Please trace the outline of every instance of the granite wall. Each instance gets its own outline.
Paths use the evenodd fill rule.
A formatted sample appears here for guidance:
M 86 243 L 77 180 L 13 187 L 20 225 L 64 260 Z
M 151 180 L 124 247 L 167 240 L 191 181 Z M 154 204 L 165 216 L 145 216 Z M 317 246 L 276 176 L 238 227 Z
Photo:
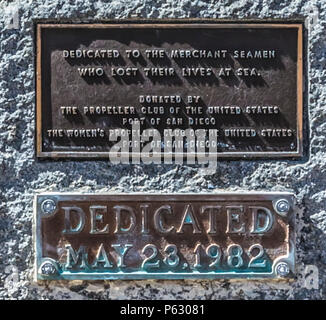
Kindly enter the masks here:
M 225 299 L 324 299 L 326 295 L 326 142 L 325 138 L 326 132 L 326 73 L 324 69 L 326 62 L 326 2 L 299 0 L 219 0 L 206 1 L 192 0 L 116 0 L 108 1 L 87 0 L 63 1 L 45 0 L 23 0 L 19 1 L 0 1 L 0 206 L 0 299 Z M 113 165 L 105 161 L 38 161 L 34 156 L 35 108 L 34 22 L 38 19 L 76 21 L 96 21 L 106 19 L 142 18 L 159 19 L 167 18 L 280 19 L 305 18 L 311 17 L 305 40 L 307 55 L 305 94 L 305 156 L 299 161 L 284 160 L 220 161 L 214 174 L 202 175 L 198 173 L 198 166 L 176 165 Z M 116 281 L 37 283 L 33 282 L 33 268 L 34 258 L 32 233 L 33 197 L 35 193 L 47 191 L 72 191 L 87 192 L 216 192 L 224 190 L 290 191 L 296 193 L 298 204 L 296 221 L 297 243 L 297 277 L 292 281 L 230 281 L 226 280 L 182 281 L 153 280 L 149 281 Z M 315 265 L 319 272 L 318 288 L 307 288 L 304 281 L 306 265 Z M 17 22 L 10 24 L 9 18 L 18 10 Z

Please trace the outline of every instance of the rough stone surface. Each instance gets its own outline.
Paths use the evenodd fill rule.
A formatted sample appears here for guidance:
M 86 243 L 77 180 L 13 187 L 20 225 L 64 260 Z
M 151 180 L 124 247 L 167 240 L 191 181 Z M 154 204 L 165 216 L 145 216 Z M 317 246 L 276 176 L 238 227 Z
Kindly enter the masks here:
M 82 0 L 69 1 L 45 0 L 23 0 L 19 1 L 0 1 L 0 189 L 0 299 L 228 299 L 325 299 L 326 295 L 326 144 L 326 74 L 324 70 L 326 62 L 326 1 L 288 0 L 225 0 L 219 1 L 179 0 L 114 0 L 110 1 Z M 113 165 L 104 161 L 37 161 L 34 156 L 35 104 L 34 59 L 34 32 L 33 19 L 64 19 L 74 21 L 95 21 L 99 19 L 148 18 L 259 18 L 291 18 L 306 17 L 313 5 L 317 8 L 318 16 L 306 39 L 306 46 L 309 53 L 309 69 L 307 73 L 305 112 L 310 141 L 305 143 L 306 155 L 301 161 L 220 161 L 215 174 L 203 176 L 198 174 L 198 167 L 183 165 Z M 216 192 L 222 190 L 236 190 L 293 191 L 297 196 L 299 209 L 296 222 L 298 275 L 294 282 L 248 281 L 107 281 L 85 282 L 81 281 L 38 284 L 33 282 L 32 202 L 34 193 L 45 191 L 66 191 L 70 190 L 94 192 Z M 305 265 L 316 265 L 319 270 L 319 289 L 306 289 L 303 282 Z M 19 6 L 19 29 L 8 29 L 3 19 L 10 9 Z

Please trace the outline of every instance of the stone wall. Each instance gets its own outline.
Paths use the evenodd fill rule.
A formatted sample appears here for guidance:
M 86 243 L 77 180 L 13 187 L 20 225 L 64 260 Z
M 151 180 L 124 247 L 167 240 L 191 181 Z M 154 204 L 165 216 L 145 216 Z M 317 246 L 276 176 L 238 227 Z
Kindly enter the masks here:
M 43 0 L 23 0 L 19 1 L 0 1 L 0 189 L 0 299 L 225 299 L 324 299 L 326 295 L 326 148 L 326 84 L 326 73 L 324 69 L 326 61 L 326 2 L 299 0 L 214 0 L 210 1 L 184 0 L 115 0 L 109 1 L 85 0 L 67 1 Z M 39 161 L 34 157 L 35 108 L 34 21 L 40 19 L 75 21 L 96 21 L 108 19 L 143 18 L 155 19 L 172 18 L 269 19 L 274 18 L 281 19 L 306 18 L 310 13 L 312 26 L 306 34 L 305 43 L 308 52 L 305 89 L 305 156 L 299 161 L 284 160 L 220 161 L 215 174 L 203 176 L 198 174 L 198 166 L 176 165 L 113 165 L 106 161 Z M 72 191 L 85 192 L 158 192 L 163 193 L 186 192 L 210 192 L 244 190 L 275 191 L 290 191 L 296 193 L 298 204 L 298 213 L 296 218 L 297 248 L 297 277 L 292 281 L 274 281 L 184 280 L 112 281 L 37 283 L 33 282 L 33 268 L 34 258 L 32 233 L 33 197 L 35 193 L 47 191 Z M 304 284 L 304 269 L 306 265 L 315 265 L 319 271 L 319 289 L 307 289 Z M 19 9 L 19 26 L 9 28 L 5 18 L 15 8 Z

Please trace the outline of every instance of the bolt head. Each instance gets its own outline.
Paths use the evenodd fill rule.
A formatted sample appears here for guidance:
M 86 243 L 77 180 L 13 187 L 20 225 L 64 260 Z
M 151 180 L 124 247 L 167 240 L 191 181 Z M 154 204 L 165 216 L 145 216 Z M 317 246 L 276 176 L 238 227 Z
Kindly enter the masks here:
M 55 201 L 51 199 L 47 199 L 43 201 L 41 205 L 41 209 L 44 214 L 47 215 L 53 214 L 57 207 Z
M 277 201 L 275 205 L 275 209 L 279 215 L 286 216 L 290 209 L 290 203 L 285 199 L 281 199 Z
M 278 276 L 285 277 L 290 273 L 290 269 L 287 263 L 283 262 L 282 262 L 278 264 L 277 264 L 276 268 L 276 272 Z
M 57 270 L 54 265 L 50 262 L 46 262 L 41 265 L 40 270 L 41 274 L 48 276 L 49 276 L 53 275 L 57 273 Z

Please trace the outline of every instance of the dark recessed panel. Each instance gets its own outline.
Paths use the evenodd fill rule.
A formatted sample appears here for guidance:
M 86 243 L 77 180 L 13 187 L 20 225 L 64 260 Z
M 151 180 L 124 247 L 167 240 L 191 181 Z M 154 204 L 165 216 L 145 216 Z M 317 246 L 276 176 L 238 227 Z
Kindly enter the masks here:
M 241 158 L 266 157 L 296 157 L 302 154 L 302 26 L 298 24 L 190 24 L 131 24 L 57 25 L 39 24 L 37 31 L 37 156 L 42 157 L 109 157 L 113 146 L 123 139 L 123 153 L 141 154 L 145 145 L 152 141 L 152 152 L 180 154 L 187 152 L 201 154 L 209 151 L 218 157 Z M 175 142 L 173 135 L 185 135 L 181 142 Z

